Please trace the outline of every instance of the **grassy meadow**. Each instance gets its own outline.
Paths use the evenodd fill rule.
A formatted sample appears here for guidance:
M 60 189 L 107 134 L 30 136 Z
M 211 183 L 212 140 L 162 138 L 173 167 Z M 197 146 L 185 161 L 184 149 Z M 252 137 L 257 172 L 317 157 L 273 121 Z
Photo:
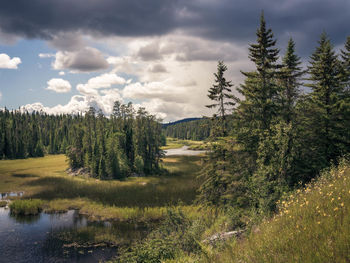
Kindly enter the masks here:
M 209 145 L 208 143 L 203 141 L 185 140 L 175 138 L 167 137 L 167 142 L 166 146 L 163 146 L 162 149 L 165 150 L 172 149 L 176 149 L 180 148 L 184 146 L 189 146 L 189 149 L 192 150 L 205 150 L 209 149 Z
M 200 262 L 286 262 L 350 262 L 350 162 L 343 162 L 338 167 L 334 167 L 329 170 L 324 172 L 316 181 L 310 184 L 303 190 L 298 190 L 280 202 L 280 212 L 270 219 L 253 228 L 249 235 L 246 238 L 226 244 L 226 248 L 222 251 L 207 254 Z
M 196 211 L 195 207 L 190 206 L 195 198 L 196 191 L 200 184 L 196 177 L 201 167 L 202 158 L 198 156 L 181 156 L 167 157 L 163 159 L 162 165 L 168 172 L 163 176 L 140 177 L 134 177 L 121 181 L 112 180 L 108 181 L 103 181 L 92 178 L 74 177 L 67 174 L 68 164 L 64 155 L 49 155 L 42 158 L 33 158 L 21 160 L 6 160 L 0 161 L 0 192 L 24 191 L 25 193 L 22 199 L 39 199 L 44 201 L 44 210 L 48 212 L 63 211 L 74 208 L 79 209 L 80 213 L 88 215 L 92 219 L 105 219 L 126 221 L 130 220 L 143 221 L 160 219 L 164 214 L 168 205 L 182 205 L 187 212 Z

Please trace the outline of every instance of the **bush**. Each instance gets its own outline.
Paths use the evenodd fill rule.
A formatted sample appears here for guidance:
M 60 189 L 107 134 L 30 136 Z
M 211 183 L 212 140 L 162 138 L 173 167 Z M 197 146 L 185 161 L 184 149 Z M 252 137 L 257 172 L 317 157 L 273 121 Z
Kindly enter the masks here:
M 202 225 L 197 222 L 191 222 L 184 214 L 180 208 L 168 208 L 166 217 L 163 222 L 159 227 L 149 234 L 148 238 L 144 242 L 137 244 L 126 250 L 122 250 L 120 256 L 117 260 L 117 262 L 138 263 L 159 263 L 173 259 L 180 253 L 191 253 L 200 251 L 201 247 L 197 241 L 201 232 L 203 231 Z

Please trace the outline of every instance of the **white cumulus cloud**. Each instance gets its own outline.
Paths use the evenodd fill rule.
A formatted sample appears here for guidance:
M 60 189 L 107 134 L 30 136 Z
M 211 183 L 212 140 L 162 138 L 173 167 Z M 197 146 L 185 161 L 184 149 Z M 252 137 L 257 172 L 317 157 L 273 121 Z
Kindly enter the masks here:
M 71 85 L 68 81 L 58 78 L 53 78 L 47 82 L 47 86 L 48 84 L 47 90 L 51 90 L 56 92 L 59 93 L 68 93 L 71 89 Z
M 11 69 L 17 69 L 19 64 L 21 63 L 21 59 L 19 57 L 15 57 L 11 59 L 7 54 L 3 53 L 1 53 L 0 56 L 0 68 Z
M 110 88 L 113 85 L 121 85 L 126 83 L 126 81 L 124 78 L 120 77 L 116 74 L 112 73 L 108 73 L 89 79 L 87 83 L 85 84 L 78 84 L 76 88 L 81 94 L 86 95 L 98 95 L 98 89 L 106 88 Z
M 90 107 L 94 107 L 96 109 L 101 109 L 104 114 L 108 115 L 112 113 L 113 106 L 115 101 L 123 101 L 117 89 L 112 89 L 110 90 L 105 90 L 103 95 L 89 96 L 78 95 L 74 95 L 67 104 L 63 105 L 59 104 L 53 107 L 45 107 L 42 103 L 38 102 L 30 104 L 25 105 L 21 107 L 21 110 L 31 112 L 35 111 L 39 112 L 41 111 L 45 112 L 49 114 L 79 114 L 77 113 L 84 114 Z

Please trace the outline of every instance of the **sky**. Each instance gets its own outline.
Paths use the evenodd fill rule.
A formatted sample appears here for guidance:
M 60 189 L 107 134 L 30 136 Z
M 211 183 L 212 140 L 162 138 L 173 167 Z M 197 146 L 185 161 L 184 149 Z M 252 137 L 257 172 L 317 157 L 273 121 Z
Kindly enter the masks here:
M 233 92 L 237 95 L 235 88 L 244 80 L 241 71 L 255 70 L 248 57 L 248 46 L 256 41 L 256 32 L 263 9 L 268 27 L 272 29 L 282 57 L 288 40 L 291 36 L 296 43 L 296 50 L 306 67 L 322 31 L 326 31 L 337 51 L 343 47 L 347 36 L 350 35 L 350 0 L 156 0 L 29 0 L 2 0 L 0 7 L 0 108 L 35 110 L 42 110 L 52 114 L 85 112 L 90 106 L 101 109 L 107 115 L 111 113 L 114 101 L 118 100 L 124 103 L 132 102 L 136 107 L 142 107 L 167 122 L 189 117 L 210 116 L 213 112 L 204 106 L 210 104 L 207 94 L 213 82 L 218 60 L 223 60 L 228 67 L 226 78 L 234 84 Z

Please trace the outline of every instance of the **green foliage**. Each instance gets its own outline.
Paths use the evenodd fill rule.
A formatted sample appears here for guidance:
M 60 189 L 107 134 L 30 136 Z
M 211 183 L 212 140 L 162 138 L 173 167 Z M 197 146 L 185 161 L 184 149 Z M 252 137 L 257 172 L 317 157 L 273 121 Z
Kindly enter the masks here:
M 10 203 L 10 210 L 12 214 L 19 215 L 36 215 L 40 213 L 42 209 L 43 203 L 41 200 L 37 199 L 31 199 L 27 200 L 16 200 Z
M 281 66 L 278 62 L 279 54 L 271 29 L 267 29 L 265 20 L 262 13 L 257 34 L 257 43 L 249 46 L 249 57 L 257 69 L 251 72 L 242 72 L 246 79 L 239 89 L 243 99 L 236 98 L 237 106 L 234 110 L 231 137 L 219 143 L 214 143 L 201 176 L 203 183 L 200 189 L 197 201 L 205 206 L 228 209 L 230 207 L 241 210 L 251 210 L 258 215 L 268 215 L 276 211 L 276 203 L 284 193 L 310 181 L 324 168 L 335 162 L 343 154 L 350 152 L 350 94 L 348 88 L 348 67 L 350 40 L 348 40 L 343 51 L 341 60 L 339 60 L 327 35 L 323 32 L 318 46 L 310 59 L 310 64 L 307 72 L 302 69 L 300 59 L 295 53 L 295 42 L 290 38 Z M 306 73 L 308 82 L 304 84 L 312 89 L 307 95 L 300 94 L 301 80 Z
M 142 157 L 138 155 L 137 157 L 136 155 L 135 162 L 135 171 L 139 174 L 143 174 L 144 170 L 144 163 Z
M 204 140 L 208 138 L 210 136 L 211 132 L 211 120 L 206 118 L 203 118 L 203 119 L 177 123 L 176 124 L 166 125 L 163 129 L 164 132 L 167 137 L 176 138 L 186 140 Z
M 213 256 L 203 262 L 280 262 L 349 262 L 350 234 L 350 212 L 349 208 L 350 202 L 350 171 L 349 160 L 343 159 L 338 166 L 325 170 L 317 180 L 307 185 L 301 190 L 299 189 L 278 202 L 279 212 L 274 216 L 256 226 L 251 233 L 243 240 L 239 242 L 233 242 L 223 251 L 216 251 Z
M 51 154 L 66 153 L 70 166 L 74 170 L 80 168 L 86 168 L 93 177 L 104 179 L 112 178 L 121 179 L 131 174 L 136 168 L 134 163 L 136 155 L 141 156 L 143 163 L 143 173 L 148 174 L 158 171 L 160 159 L 162 155 L 160 148 L 164 140 L 159 121 L 154 116 L 149 114 L 142 108 L 135 114 L 132 104 L 124 105 L 117 101 L 113 107 L 114 113 L 110 118 L 105 117 L 101 111 L 97 111 L 92 107 L 83 115 L 68 115 L 54 116 L 36 112 L 30 114 L 17 111 L 0 110 L 0 159 L 9 159 L 33 157 L 42 157 L 46 151 Z
M 227 134 L 226 125 L 227 127 L 226 117 L 227 113 L 226 112 L 234 106 L 233 100 L 236 98 L 231 94 L 232 90 L 231 89 L 232 85 L 231 81 L 226 81 L 224 74 L 228 67 L 222 61 L 218 61 L 217 72 L 218 73 L 214 73 L 215 79 L 215 84 L 210 88 L 208 92 L 209 92 L 208 97 L 215 103 L 205 106 L 211 108 L 217 108 L 217 112 L 220 114 L 218 119 L 215 114 L 213 118 L 214 123 L 218 123 L 221 129 L 213 129 L 214 132 L 213 137 L 221 136 L 225 136 Z
M 140 263 L 160 263 L 166 260 L 174 259 L 181 251 L 188 253 L 198 252 L 202 250 L 197 240 L 201 231 L 198 231 L 198 224 L 195 224 L 188 219 L 180 208 L 168 208 L 166 216 L 160 227 L 159 227 L 150 233 L 147 239 L 140 243 L 136 244 L 128 249 L 122 250 L 120 257 L 118 257 L 117 262 Z

